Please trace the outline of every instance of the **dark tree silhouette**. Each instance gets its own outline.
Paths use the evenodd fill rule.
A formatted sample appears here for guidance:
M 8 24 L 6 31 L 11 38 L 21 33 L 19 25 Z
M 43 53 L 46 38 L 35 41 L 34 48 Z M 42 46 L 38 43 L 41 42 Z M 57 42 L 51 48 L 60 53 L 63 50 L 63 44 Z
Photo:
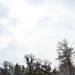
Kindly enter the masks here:
M 32 54 L 28 54 L 30 55 L 25 55 L 25 57 L 24 57 L 27 65 L 26 72 L 27 75 L 51 75 L 50 71 L 51 73 L 51 69 L 50 62 L 46 60 L 44 60 L 43 65 L 41 62 L 43 61 L 40 59 L 36 59 L 34 55 Z
M 21 75 L 21 65 L 17 65 L 19 64 L 17 63 L 14 68 L 14 75 Z

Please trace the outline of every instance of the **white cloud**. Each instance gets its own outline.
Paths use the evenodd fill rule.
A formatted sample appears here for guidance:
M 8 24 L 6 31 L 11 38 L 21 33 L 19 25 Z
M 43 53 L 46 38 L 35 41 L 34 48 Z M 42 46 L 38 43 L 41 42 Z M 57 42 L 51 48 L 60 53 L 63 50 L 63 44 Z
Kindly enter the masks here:
M 70 30 L 70 27 L 68 30 L 68 24 L 67 26 L 63 26 L 70 21 L 70 23 L 74 28 L 75 21 L 74 23 L 75 18 L 72 16 L 75 16 L 74 12 L 69 10 L 70 9 L 67 9 L 64 5 L 59 3 L 60 2 L 48 0 L 43 0 L 42 5 L 38 6 L 33 5 L 28 3 L 27 0 L 2 0 L 0 1 L 3 5 L 4 4 L 8 5 L 9 9 L 9 14 L 7 18 L 4 18 L 0 19 L 0 25 L 4 27 L 7 32 L 9 32 L 9 33 L 1 35 L 0 36 L 0 45 L 1 49 L 0 47 L 1 53 L 3 49 L 6 49 L 4 53 L 8 57 L 4 58 L 3 59 L 3 60 L 8 58 L 9 56 L 10 58 L 9 60 L 16 62 L 16 61 L 18 62 L 18 60 L 23 58 L 24 54 L 29 53 L 27 54 L 32 53 L 38 56 L 39 57 L 43 58 L 47 58 L 51 60 L 51 61 L 55 61 L 54 59 L 56 56 L 57 55 L 55 51 L 57 47 L 56 46 L 58 41 L 66 37 L 68 39 L 72 39 L 73 42 L 74 40 L 74 35 L 75 31 L 74 30 Z M 64 27 L 67 27 L 67 29 L 64 29 Z M 17 48 L 14 48 L 14 44 L 16 47 Z M 20 61 L 19 61 L 20 64 L 22 62 Z M 42 24 L 42 26 L 39 25 Z M 16 40 L 15 41 L 15 42 L 12 41 Z M 16 46 L 17 43 L 18 46 Z M 20 50 L 19 48 L 20 45 Z M 12 51 L 13 48 L 14 50 Z M 13 54 L 11 53 L 14 52 Z M 69 21 L 68 19 L 69 17 Z M 65 23 L 62 23 L 63 22 Z

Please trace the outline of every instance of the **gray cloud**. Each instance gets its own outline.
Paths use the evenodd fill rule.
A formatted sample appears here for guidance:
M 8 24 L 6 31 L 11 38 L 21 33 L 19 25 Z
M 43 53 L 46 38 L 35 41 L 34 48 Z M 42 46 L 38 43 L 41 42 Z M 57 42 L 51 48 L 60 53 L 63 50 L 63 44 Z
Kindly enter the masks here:
M 4 27 L 0 25 L 0 35 L 2 35 L 6 33 L 5 27 Z
M 51 22 L 51 18 L 48 16 L 47 16 L 43 18 L 39 20 L 38 19 L 37 25 L 40 27 L 48 26 L 47 25 L 50 20 Z
M 64 17 L 62 20 L 62 17 L 60 22 L 56 24 L 57 28 L 58 26 L 59 28 L 64 30 L 75 31 L 75 16 L 74 15 L 70 15 L 72 16 Z
M 64 5 L 65 6 L 67 6 L 65 7 L 71 10 L 75 10 L 75 0 L 56 0 L 58 1 L 54 0 L 55 1 L 59 3 L 60 5 L 60 3 Z
M 56 24 L 60 29 L 67 30 L 75 30 L 74 25 L 69 21 L 61 21 L 63 22 L 58 22 L 60 23 Z
M 27 0 L 29 4 L 34 5 L 41 5 L 43 2 L 43 0 Z
M 0 18 L 7 18 L 8 17 L 9 11 L 8 6 L 3 4 L 0 4 Z
M 11 34 L 7 29 L 5 26 L 1 25 L 0 26 L 0 36 L 5 35 L 11 35 Z
M 75 0 L 70 1 L 72 0 L 63 0 L 64 4 L 67 4 L 65 5 L 72 9 L 75 9 Z
M 17 41 L 12 39 L 6 46 L 7 47 L 5 47 L 1 49 L 0 50 L 0 57 L 1 61 L 6 61 L 4 60 L 9 61 L 16 63 L 17 61 L 18 63 L 18 60 L 20 64 L 23 64 L 23 60 L 24 54 L 22 53 L 26 52 L 25 49 L 26 48 L 21 47 L 20 44 L 17 43 Z M 15 61 L 16 61 L 16 62 L 15 62 Z
M 20 22 L 19 18 L 17 17 L 13 17 L 15 18 L 11 18 L 11 22 L 14 26 L 15 25 Z
M 22 47 L 20 46 L 20 44 L 18 44 L 18 42 L 15 39 L 13 39 L 7 44 L 7 47 L 3 49 L 5 51 L 2 51 L 5 52 L 6 51 L 8 53 L 7 51 L 9 51 L 10 50 L 11 52 L 13 52 L 17 50 L 19 51 L 19 50 L 22 50 Z M 6 50 L 8 50 L 6 51 Z

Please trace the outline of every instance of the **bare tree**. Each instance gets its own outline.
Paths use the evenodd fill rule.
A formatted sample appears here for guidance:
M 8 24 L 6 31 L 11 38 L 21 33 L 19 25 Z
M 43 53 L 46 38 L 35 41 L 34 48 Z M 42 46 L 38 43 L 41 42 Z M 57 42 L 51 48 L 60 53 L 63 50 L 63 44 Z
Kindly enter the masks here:
M 58 59 L 60 63 L 59 70 L 60 68 L 60 74 L 63 75 L 73 75 L 74 72 L 73 71 L 74 69 L 72 61 L 72 57 L 74 53 L 74 48 L 71 46 L 69 46 L 69 42 L 65 41 L 67 40 L 65 38 L 63 41 L 58 43 L 58 50 L 57 48 L 58 55 Z
M 7 74 L 8 75 L 8 73 L 11 75 L 13 75 L 14 71 L 14 66 L 11 62 L 5 61 L 2 63 L 3 67 L 3 68 Z
M 35 56 L 32 54 L 28 54 L 30 55 L 25 55 L 24 58 L 26 62 L 28 70 L 28 74 L 31 75 L 33 74 L 33 70 L 34 66 Z

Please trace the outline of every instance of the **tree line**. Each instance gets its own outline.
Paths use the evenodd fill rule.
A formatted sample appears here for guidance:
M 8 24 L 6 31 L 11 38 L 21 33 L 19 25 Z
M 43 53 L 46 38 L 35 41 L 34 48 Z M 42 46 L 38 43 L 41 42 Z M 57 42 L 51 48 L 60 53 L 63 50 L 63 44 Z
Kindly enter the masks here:
M 41 60 L 40 58 L 36 58 L 35 55 L 31 54 L 28 54 L 24 56 L 24 60 L 26 64 L 26 66 L 22 65 L 21 65 L 17 63 L 15 65 L 12 63 L 8 61 L 4 61 L 2 64 L 2 67 L 0 67 L 0 75 L 75 75 L 75 71 L 74 58 L 75 53 L 74 48 L 75 47 L 70 46 L 68 41 L 66 39 L 62 40 L 64 41 L 58 42 L 57 53 L 58 55 L 56 60 L 60 61 L 59 62 L 59 64 L 58 68 L 56 68 L 52 69 L 51 66 L 51 62 L 50 61 L 46 59 L 47 60 Z

